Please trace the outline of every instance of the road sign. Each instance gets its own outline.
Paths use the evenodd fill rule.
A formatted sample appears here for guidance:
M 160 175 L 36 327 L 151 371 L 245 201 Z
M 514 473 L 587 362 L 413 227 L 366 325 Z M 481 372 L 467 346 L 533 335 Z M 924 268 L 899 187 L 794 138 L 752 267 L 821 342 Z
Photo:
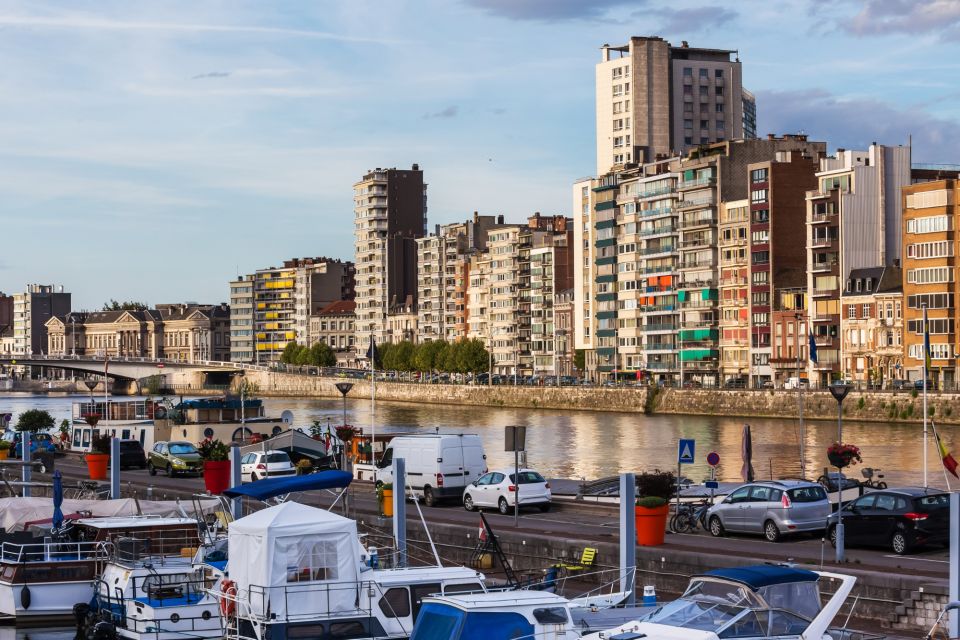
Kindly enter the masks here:
M 711 489 L 715 489 L 714 490 L 719 488 L 719 482 L 711 480 L 712 481 L 705 481 L 704 484 L 705 488 Z
M 678 464 L 691 464 L 694 462 L 695 448 L 695 439 L 680 439 L 678 445 Z
M 707 456 L 706 460 L 708 464 L 712 467 L 718 466 L 720 459 L 718 452 L 710 452 Z

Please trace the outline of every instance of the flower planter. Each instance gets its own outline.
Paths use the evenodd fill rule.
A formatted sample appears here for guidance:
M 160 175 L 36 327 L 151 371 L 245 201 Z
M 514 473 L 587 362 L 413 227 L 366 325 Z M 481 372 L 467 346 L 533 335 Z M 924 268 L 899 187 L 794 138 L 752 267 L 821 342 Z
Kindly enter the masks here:
M 209 460 L 204 462 L 203 473 L 205 488 L 212 494 L 221 494 L 230 487 L 230 478 L 231 464 L 230 460 L 214 461 Z
M 99 453 L 90 453 L 85 456 L 86 463 L 88 468 L 88 473 L 91 480 L 107 480 L 107 472 L 110 455 Z
M 832 454 L 828 454 L 828 459 L 831 466 L 839 468 L 844 468 L 850 465 L 851 457 L 842 455 Z
M 663 545 L 669 511 L 669 505 L 665 504 L 660 507 L 651 508 L 635 506 L 635 519 L 637 544 L 641 546 L 656 546 Z
M 10 449 L 8 448 L 6 449 L 0 449 L 0 460 L 4 460 L 8 459 Z

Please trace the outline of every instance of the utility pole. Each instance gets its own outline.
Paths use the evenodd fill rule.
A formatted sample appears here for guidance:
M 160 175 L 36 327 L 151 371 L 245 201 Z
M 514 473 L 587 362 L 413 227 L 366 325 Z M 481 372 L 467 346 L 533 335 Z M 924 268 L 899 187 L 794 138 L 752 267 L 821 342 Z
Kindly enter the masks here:
M 805 436 L 803 406 L 803 385 L 801 381 L 801 374 L 800 370 L 801 366 L 800 334 L 802 314 L 798 312 L 795 314 L 796 324 L 796 334 L 795 339 L 797 363 L 796 373 L 798 389 L 799 443 L 801 478 L 806 479 L 805 470 Z

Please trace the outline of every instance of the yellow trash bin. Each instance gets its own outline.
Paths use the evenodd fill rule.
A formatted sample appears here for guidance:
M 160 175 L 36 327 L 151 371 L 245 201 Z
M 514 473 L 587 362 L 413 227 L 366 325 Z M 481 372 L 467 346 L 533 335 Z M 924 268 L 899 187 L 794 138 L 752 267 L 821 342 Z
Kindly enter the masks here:
M 381 505 L 381 512 L 384 517 L 393 517 L 393 494 L 392 489 L 382 489 L 382 495 L 383 497 Z

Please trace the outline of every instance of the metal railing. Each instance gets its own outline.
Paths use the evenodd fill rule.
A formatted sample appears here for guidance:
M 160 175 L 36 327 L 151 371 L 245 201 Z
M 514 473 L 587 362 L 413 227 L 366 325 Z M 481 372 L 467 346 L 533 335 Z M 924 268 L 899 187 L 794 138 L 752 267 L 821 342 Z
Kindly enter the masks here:
M 22 544 L 4 542 L 0 547 L 0 561 L 7 563 L 14 563 L 71 561 L 91 559 L 98 560 L 105 560 L 110 556 L 112 544 L 102 542 L 51 542 Z

